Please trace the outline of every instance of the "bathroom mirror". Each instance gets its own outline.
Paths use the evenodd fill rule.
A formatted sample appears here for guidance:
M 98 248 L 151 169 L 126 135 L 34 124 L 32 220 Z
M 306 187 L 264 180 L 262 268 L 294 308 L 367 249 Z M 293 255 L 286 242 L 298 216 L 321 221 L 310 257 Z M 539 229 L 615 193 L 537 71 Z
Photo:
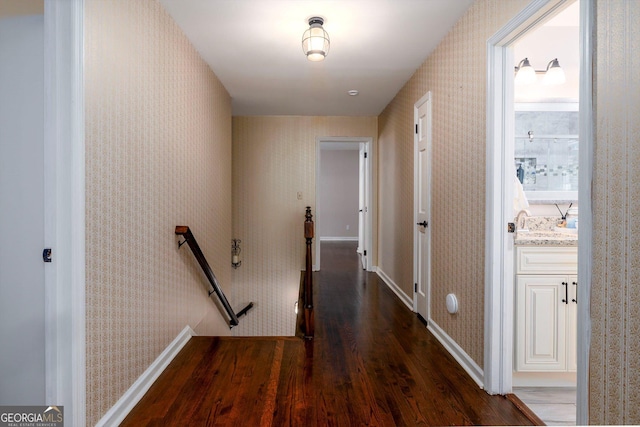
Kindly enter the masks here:
M 532 102 L 532 103 L 515 103 L 515 124 L 514 128 L 515 140 L 515 163 L 516 173 L 523 186 L 527 199 L 531 202 L 577 201 L 578 197 L 579 120 L 578 102 Z

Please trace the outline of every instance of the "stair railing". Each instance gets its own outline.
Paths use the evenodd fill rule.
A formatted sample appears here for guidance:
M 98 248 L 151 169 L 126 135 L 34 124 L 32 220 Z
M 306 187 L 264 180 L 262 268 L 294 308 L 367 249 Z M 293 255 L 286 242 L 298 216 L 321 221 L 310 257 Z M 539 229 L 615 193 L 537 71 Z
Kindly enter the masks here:
M 312 249 L 314 234 L 314 224 L 311 212 L 311 207 L 307 206 L 306 210 L 304 226 L 304 231 L 306 243 L 306 257 L 304 277 L 303 298 L 304 322 L 304 337 L 310 339 L 314 337 L 314 319 L 313 296 L 313 277 L 312 270 L 313 266 Z
M 253 302 L 251 302 L 244 308 L 237 313 L 234 312 L 223 292 L 215 275 L 209 265 L 196 240 L 188 226 L 176 226 L 175 234 L 183 236 L 185 240 L 183 242 L 179 242 L 179 247 L 186 243 L 187 243 L 207 278 L 212 288 L 207 295 L 211 296 L 214 292 L 216 294 L 229 318 L 229 324 L 230 328 L 237 326 L 239 322 L 238 318 L 246 314 L 253 306 Z

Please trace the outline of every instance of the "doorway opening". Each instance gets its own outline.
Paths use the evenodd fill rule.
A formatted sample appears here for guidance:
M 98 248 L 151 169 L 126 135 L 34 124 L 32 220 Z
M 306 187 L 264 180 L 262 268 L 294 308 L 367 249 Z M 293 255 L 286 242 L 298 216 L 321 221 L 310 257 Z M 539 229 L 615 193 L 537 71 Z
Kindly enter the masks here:
M 373 248 L 372 241 L 372 221 L 373 215 L 372 192 L 372 138 L 346 137 L 319 137 L 317 141 L 316 186 L 316 232 L 314 262 L 313 270 L 320 270 L 320 246 L 322 241 L 358 241 L 357 249 L 363 270 L 372 271 Z
M 587 260 L 580 255 L 590 240 L 589 155 L 592 150 L 591 134 L 587 129 L 591 120 L 591 86 L 590 69 L 592 40 L 589 33 L 593 7 L 591 0 L 535 0 L 488 41 L 488 56 L 487 201 L 487 249 L 485 275 L 485 350 L 484 387 L 491 394 L 511 394 L 514 386 L 536 378 L 555 377 L 555 386 L 562 385 L 560 370 L 567 380 L 573 376 L 577 394 L 573 422 L 584 423 L 588 421 L 587 379 L 588 371 L 588 277 L 584 273 Z M 586 218 L 580 217 L 580 238 L 565 259 L 572 262 L 557 264 L 560 269 L 572 267 L 573 271 L 550 272 L 525 264 L 533 259 L 524 252 L 526 246 L 535 244 L 521 240 L 516 248 L 513 228 L 525 232 L 527 221 L 515 221 L 521 211 L 524 218 L 548 217 L 551 227 L 549 233 L 572 231 L 562 228 L 570 224 L 566 212 L 570 203 L 577 204 L 577 194 Z M 540 59 L 544 64 L 531 64 L 542 75 L 547 64 L 553 64 L 556 58 L 566 69 L 565 89 L 571 85 L 571 92 L 562 92 L 560 86 L 527 90 L 515 86 L 515 74 L 534 56 L 544 54 L 555 57 Z M 572 32 L 577 40 L 569 50 L 580 57 L 571 59 L 571 53 L 562 50 L 556 57 L 552 51 L 561 48 L 565 37 L 544 35 L 545 23 L 547 33 Z M 550 117 L 556 121 L 554 131 L 521 128 Z M 532 252 L 539 253 L 542 266 L 546 260 L 558 261 L 544 246 L 532 247 Z M 569 29 L 565 19 L 568 14 L 573 16 L 578 28 Z M 560 129 L 565 118 L 571 122 L 571 129 Z M 541 309 L 543 301 L 549 304 L 547 317 Z M 578 281 L 580 275 L 580 299 L 574 294 Z M 551 37 L 554 43 L 542 46 L 542 39 Z M 526 45 L 527 37 L 535 35 L 533 42 Z M 526 125 L 515 121 L 519 116 Z M 562 209 L 562 221 L 557 209 Z M 523 137 L 518 146 L 518 136 Z

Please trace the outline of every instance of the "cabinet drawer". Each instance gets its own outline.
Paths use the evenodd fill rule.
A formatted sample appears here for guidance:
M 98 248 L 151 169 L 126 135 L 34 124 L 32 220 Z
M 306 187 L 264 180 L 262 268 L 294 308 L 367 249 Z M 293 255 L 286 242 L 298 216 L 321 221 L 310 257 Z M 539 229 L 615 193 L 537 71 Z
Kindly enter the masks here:
M 516 247 L 516 274 L 577 274 L 577 247 Z

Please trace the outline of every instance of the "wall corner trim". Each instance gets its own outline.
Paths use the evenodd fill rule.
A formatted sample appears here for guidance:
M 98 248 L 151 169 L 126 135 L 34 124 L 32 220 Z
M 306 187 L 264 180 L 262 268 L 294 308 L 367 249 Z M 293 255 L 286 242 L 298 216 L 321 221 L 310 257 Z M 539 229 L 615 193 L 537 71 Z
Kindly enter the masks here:
M 95 427 L 118 425 L 122 422 L 129 413 L 142 398 L 156 380 L 192 337 L 197 335 L 188 324 L 167 347 L 131 386 L 116 403 L 101 419 Z
M 427 320 L 427 328 L 437 339 L 479 386 L 480 388 L 484 388 L 483 379 L 483 371 L 479 366 L 445 331 L 430 318 Z
M 399 298 L 413 313 L 413 300 L 378 266 L 375 271 L 377 274 L 383 281 Z

